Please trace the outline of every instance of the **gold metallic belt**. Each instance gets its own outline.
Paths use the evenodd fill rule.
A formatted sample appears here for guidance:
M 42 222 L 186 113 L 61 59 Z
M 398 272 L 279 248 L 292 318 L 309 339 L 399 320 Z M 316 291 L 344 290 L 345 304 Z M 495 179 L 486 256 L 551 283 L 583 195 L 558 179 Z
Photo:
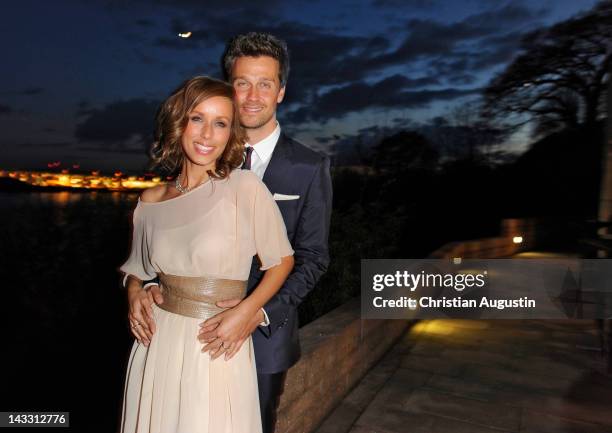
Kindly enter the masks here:
M 243 299 L 246 294 L 247 281 L 214 278 L 208 277 L 187 277 L 164 274 L 159 274 L 160 285 L 164 299 L 162 304 L 158 304 L 158 307 L 172 313 L 195 318 L 207 319 L 225 310 L 215 305 L 217 301 L 236 298 Z

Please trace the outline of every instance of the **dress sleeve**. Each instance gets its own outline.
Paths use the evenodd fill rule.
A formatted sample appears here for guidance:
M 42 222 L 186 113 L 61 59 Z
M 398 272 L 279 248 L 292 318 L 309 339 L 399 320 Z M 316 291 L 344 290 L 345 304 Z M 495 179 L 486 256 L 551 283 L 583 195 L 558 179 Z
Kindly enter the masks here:
M 273 197 L 263 182 L 259 181 L 256 188 L 254 204 L 254 228 L 255 246 L 257 254 L 261 263 L 261 270 L 266 270 L 280 264 L 282 257 L 293 255 L 294 251 L 287 237 L 286 228 L 279 209 Z
M 149 250 L 148 245 L 145 220 L 139 211 L 139 204 L 134 211 L 133 224 L 133 232 L 130 255 L 125 263 L 119 268 L 121 272 L 125 273 L 125 276 L 131 275 L 143 281 L 154 279 L 157 275 L 149 259 Z

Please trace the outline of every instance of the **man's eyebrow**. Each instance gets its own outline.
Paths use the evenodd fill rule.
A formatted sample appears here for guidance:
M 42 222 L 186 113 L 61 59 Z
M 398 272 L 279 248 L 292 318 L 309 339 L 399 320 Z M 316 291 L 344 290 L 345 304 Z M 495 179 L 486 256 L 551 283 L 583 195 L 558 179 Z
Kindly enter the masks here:
M 232 81 L 235 81 L 240 79 L 247 80 L 248 80 L 248 77 L 244 76 L 234 76 L 233 78 L 232 76 Z M 272 78 L 264 77 L 263 78 L 259 78 L 258 81 L 270 81 L 274 82 L 276 78 Z

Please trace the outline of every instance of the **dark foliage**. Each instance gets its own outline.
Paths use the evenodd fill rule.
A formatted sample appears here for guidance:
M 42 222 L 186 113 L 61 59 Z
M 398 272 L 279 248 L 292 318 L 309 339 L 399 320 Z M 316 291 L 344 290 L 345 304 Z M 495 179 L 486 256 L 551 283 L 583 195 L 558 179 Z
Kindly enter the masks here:
M 612 0 L 600 1 L 591 11 L 554 25 L 532 32 L 524 37 L 521 44 L 522 52 L 504 71 L 492 80 L 485 92 L 488 109 L 494 116 L 513 116 L 518 123 L 536 121 L 535 135 L 539 135 L 567 128 L 590 127 L 605 114 L 604 103 L 606 84 L 609 79 L 612 62 Z

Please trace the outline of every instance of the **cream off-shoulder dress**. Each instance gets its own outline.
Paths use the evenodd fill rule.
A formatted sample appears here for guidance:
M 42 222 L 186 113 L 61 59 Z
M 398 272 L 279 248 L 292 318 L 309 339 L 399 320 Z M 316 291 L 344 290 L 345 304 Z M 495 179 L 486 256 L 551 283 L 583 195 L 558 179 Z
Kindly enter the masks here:
M 268 189 L 253 172 L 235 169 L 225 180 L 213 179 L 183 195 L 157 203 L 138 202 L 133 217 L 134 230 L 130 257 L 120 270 L 143 280 L 153 279 L 158 273 L 190 277 L 208 277 L 247 281 L 254 254 L 259 257 L 262 270 L 281 264 L 281 258 L 293 254 L 280 211 Z M 227 362 L 223 356 L 212 361 L 208 353 L 201 353 L 202 345 L 197 339 L 198 325 L 204 320 L 171 313 L 154 305 L 154 313 L 157 329 L 148 348 L 135 341 L 129 358 L 121 423 L 121 433 L 259 433 L 261 428 L 255 361 L 251 338 L 247 340 L 237 354 Z

